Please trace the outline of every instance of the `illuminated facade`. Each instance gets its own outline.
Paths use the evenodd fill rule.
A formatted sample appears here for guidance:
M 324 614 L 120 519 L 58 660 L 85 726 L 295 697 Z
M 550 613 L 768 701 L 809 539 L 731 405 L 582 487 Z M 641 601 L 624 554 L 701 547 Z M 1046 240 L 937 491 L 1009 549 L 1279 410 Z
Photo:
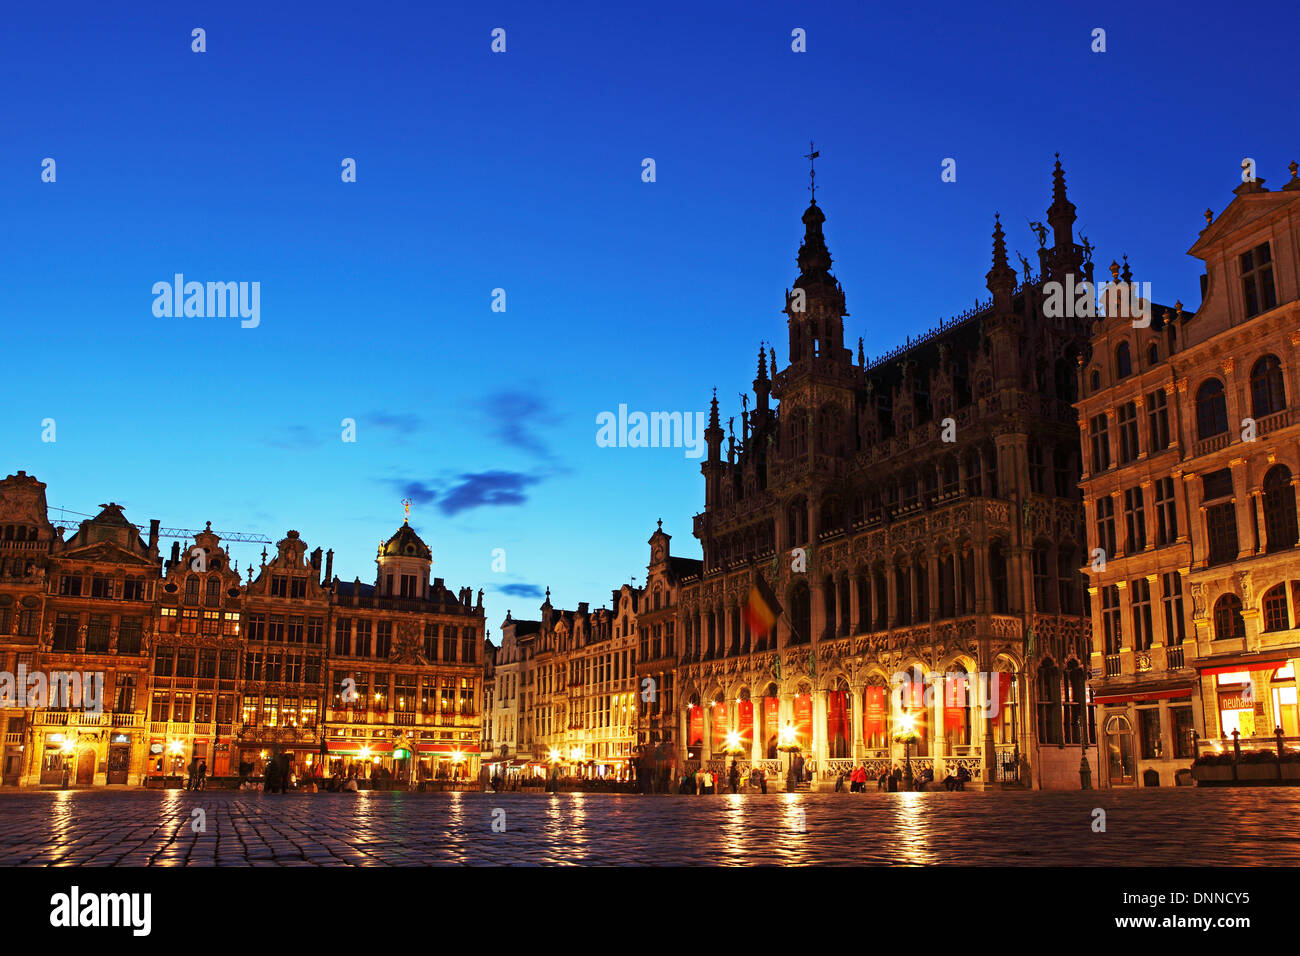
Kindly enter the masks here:
M 330 655 L 330 704 L 325 726 L 332 767 L 345 771 L 355 762 L 363 778 L 383 767 L 396 787 L 434 780 L 471 780 L 478 774 L 482 728 L 484 615 L 481 590 L 476 604 L 470 587 L 453 594 L 439 577 L 430 581 L 432 550 L 406 522 L 378 549 L 376 583 L 334 581 Z
M 232 762 L 240 712 L 243 591 L 239 575 L 209 524 L 184 555 L 175 541 L 158 593 L 156 635 L 151 654 L 150 671 L 147 774 L 160 776 L 184 771 L 192 760 L 202 760 L 211 776 L 225 776 L 237 768 Z
M 154 626 L 158 557 L 156 532 L 147 545 L 117 504 L 109 503 L 94 518 L 81 522 L 76 532 L 65 543 L 57 533 L 47 539 L 48 521 L 38 525 L 38 540 L 49 541 L 49 551 L 40 557 L 45 586 L 41 604 L 41 638 L 37 654 L 27 663 L 46 674 L 75 672 L 83 676 L 82 700 L 56 697 L 52 685 L 44 706 L 29 707 L 31 727 L 24 740 L 23 769 L 17 784 L 89 786 L 141 783 L 146 767 L 145 711 L 149 681 L 148 652 Z M 87 697 L 86 677 L 102 680 L 98 702 Z
M 1082 756 L 1097 767 L 1087 688 L 1090 637 L 1081 568 L 1084 556 L 1076 421 L 1076 357 L 1088 342 L 1086 321 L 1047 313 L 1044 284 L 1091 277 L 1090 249 L 1073 241 L 1074 212 L 1058 162 L 1047 217 L 1055 244 L 1041 228 L 1038 275 L 1017 277 L 1008 264 L 1002 227 L 995 224 L 988 302 L 868 364 L 860 340 L 856 364 L 844 342 L 845 299 L 822 233 L 824 214 L 814 200 L 805 213 L 798 279 L 786 299 L 789 364 L 778 372 L 775 351 L 759 350 L 753 402 L 723 433 L 715 397 L 706 434 L 705 507 L 692 528 L 704 551 L 701 572 L 681 577 L 675 613 L 677 748 L 681 764 L 722 770 L 733 756 L 781 777 L 793 759 L 784 737 L 791 737 L 815 782 L 824 785 L 862 761 L 873 775 L 904 760 L 899 730 L 913 725 L 918 739 L 907 748 L 914 769 L 942 775 L 965 767 L 977 785 L 1009 784 L 1078 788 Z M 751 634 L 741 612 L 759 574 L 784 605 L 773 634 Z M 974 690 L 982 681 L 1000 688 L 987 717 Z
M 1278 729 L 1293 745 L 1299 737 L 1295 669 L 1300 653 L 1300 574 L 1295 489 L 1300 470 L 1300 425 L 1294 407 L 1300 391 L 1300 272 L 1297 268 L 1300 180 L 1293 162 L 1291 180 L 1279 191 L 1266 190 L 1262 180 L 1240 184 L 1228 208 L 1205 228 L 1189 253 L 1204 262 L 1203 303 L 1195 313 L 1154 307 L 1149 326 L 1118 303 L 1096 324 L 1078 408 L 1085 456 L 1085 494 L 1090 552 L 1106 556 L 1092 573 L 1095 685 L 1106 765 L 1103 781 L 1115 787 L 1183 783 L 1196 752 L 1232 751 L 1234 730 L 1244 746 L 1273 748 Z

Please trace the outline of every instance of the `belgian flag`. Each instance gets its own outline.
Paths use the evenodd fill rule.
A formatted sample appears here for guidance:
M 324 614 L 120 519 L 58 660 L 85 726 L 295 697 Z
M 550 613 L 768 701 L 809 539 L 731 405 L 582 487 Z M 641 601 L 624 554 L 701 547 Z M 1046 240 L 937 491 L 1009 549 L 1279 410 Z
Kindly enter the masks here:
M 757 636 L 766 636 L 773 630 L 776 620 L 783 612 L 783 608 L 761 574 L 756 572 L 755 581 L 743 610 L 744 620 L 750 632 Z

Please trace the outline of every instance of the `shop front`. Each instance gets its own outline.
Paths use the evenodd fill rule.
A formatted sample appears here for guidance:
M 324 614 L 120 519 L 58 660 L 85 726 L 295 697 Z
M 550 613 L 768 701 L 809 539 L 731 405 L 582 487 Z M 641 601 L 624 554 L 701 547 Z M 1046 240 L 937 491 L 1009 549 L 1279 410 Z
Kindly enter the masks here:
M 1104 763 L 1100 785 L 1114 788 L 1189 785 L 1191 762 L 1195 758 L 1194 683 L 1184 681 L 1171 686 L 1166 682 L 1140 685 L 1121 692 L 1097 694 L 1093 702 L 1102 709 L 1100 724 L 1103 738 L 1101 742 Z

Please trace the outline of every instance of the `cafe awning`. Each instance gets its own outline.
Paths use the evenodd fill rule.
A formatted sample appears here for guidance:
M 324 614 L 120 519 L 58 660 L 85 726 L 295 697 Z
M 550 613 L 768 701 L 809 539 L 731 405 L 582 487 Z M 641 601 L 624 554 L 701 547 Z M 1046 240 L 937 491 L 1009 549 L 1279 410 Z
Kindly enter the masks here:
M 1204 675 L 1243 671 L 1270 670 L 1283 666 L 1290 660 L 1293 652 L 1287 651 L 1280 651 L 1261 654 L 1244 654 L 1205 659 L 1196 663 L 1197 669 Z
M 1094 703 L 1107 704 L 1134 701 L 1138 702 L 1189 697 L 1195 685 L 1191 683 L 1181 683 L 1175 686 L 1150 684 L 1137 685 L 1121 691 L 1095 695 Z
M 334 754 L 359 754 L 363 747 L 367 747 L 371 754 L 386 754 L 392 752 L 394 745 L 390 742 L 380 741 L 344 740 L 328 740 L 328 752 Z

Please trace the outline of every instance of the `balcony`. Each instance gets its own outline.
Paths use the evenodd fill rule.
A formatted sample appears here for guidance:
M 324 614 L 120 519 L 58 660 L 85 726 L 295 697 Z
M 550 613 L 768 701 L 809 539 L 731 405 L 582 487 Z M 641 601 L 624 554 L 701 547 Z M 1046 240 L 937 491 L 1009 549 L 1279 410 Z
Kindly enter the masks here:
M 1182 645 L 1172 646 L 1166 648 L 1166 669 L 1171 670 L 1182 669 L 1186 667 L 1185 658 L 1185 651 Z
M 1122 673 L 1121 658 L 1119 654 L 1105 655 L 1105 676 L 1109 678 L 1118 676 Z
M 1198 457 L 1219 450 L 1228 446 L 1231 435 L 1231 430 L 1219 434 L 1199 441 L 1194 444 L 1194 457 Z
M 1293 408 L 1287 408 L 1259 419 L 1256 424 L 1257 434 L 1261 436 L 1292 424 L 1295 416 Z

